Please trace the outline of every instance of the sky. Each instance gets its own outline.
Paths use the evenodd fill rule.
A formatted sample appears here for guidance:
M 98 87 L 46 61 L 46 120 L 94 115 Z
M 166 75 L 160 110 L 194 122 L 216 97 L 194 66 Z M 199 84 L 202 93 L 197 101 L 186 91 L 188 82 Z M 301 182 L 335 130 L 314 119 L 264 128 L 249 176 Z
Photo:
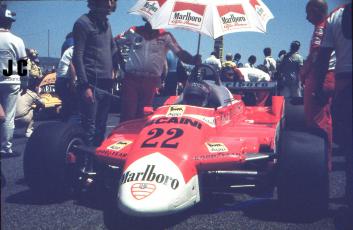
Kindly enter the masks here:
M 16 1 L 6 1 L 8 8 L 16 13 L 16 21 L 13 25 L 12 32 L 20 37 L 24 40 L 26 47 L 37 49 L 42 57 L 50 56 L 51 57 L 59 57 L 62 44 L 67 33 L 71 31 L 74 23 L 81 15 L 88 12 L 87 4 L 87 0 L 75 0 L 71 1 L 67 0 L 50 1 L 46 0 L 33 1 L 29 0 L 25 1 Z M 245 63 L 250 55 L 255 55 L 258 59 L 258 64 L 262 63 L 263 57 L 263 49 L 266 47 L 271 47 L 273 51 L 273 56 L 277 57 L 278 52 L 283 49 L 288 51 L 291 41 L 298 40 L 303 44 L 300 53 L 305 57 L 308 55 L 309 45 L 313 30 L 313 26 L 306 19 L 305 7 L 308 0 L 263 0 L 273 14 L 275 18 L 268 23 L 267 29 L 267 33 L 244 32 L 225 35 L 224 39 L 225 53 L 239 53 L 243 56 L 241 62 Z M 128 10 L 135 4 L 136 0 L 119 0 L 117 11 L 108 17 L 109 18 L 114 36 L 123 32 L 132 26 L 143 24 L 141 17 L 134 15 L 128 14 Z M 169 30 L 175 37 L 181 47 L 192 54 L 196 54 L 197 50 L 198 33 L 177 29 Z M 213 50 L 213 39 L 202 35 L 200 54 L 205 60 Z M 330 11 L 349 0 L 327 0 Z

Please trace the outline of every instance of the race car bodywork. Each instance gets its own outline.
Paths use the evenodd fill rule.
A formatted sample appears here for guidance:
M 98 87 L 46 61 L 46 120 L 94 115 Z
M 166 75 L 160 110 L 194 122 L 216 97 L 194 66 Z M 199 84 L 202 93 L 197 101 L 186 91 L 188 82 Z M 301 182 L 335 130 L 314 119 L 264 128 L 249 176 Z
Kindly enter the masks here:
M 145 119 L 137 120 L 121 124 L 114 130 L 108 138 L 96 151 L 97 158 L 106 164 L 123 167 L 123 171 L 119 191 L 119 201 L 120 207 L 123 211 L 133 215 L 164 214 L 175 212 L 191 206 L 200 201 L 200 187 L 199 175 L 203 173 L 218 172 L 235 172 L 247 161 L 269 158 L 276 153 L 283 110 L 284 101 L 282 97 L 276 97 L 272 107 L 248 107 L 240 100 L 233 100 L 227 106 L 216 108 L 202 108 L 184 105 L 173 105 L 171 100 L 167 102 L 172 104 L 160 107 Z
M 206 198 L 205 191 L 232 191 L 239 188 L 254 188 L 258 190 L 273 191 L 274 186 L 278 186 L 278 195 L 281 206 L 284 210 L 295 210 L 300 206 L 299 213 L 303 210 L 313 212 L 324 209 L 327 205 L 328 190 L 327 153 L 324 139 L 315 135 L 302 132 L 290 132 L 285 128 L 286 118 L 285 99 L 280 96 L 271 96 L 264 106 L 247 106 L 241 96 L 233 94 L 229 91 L 246 90 L 273 90 L 273 83 L 236 84 L 227 85 L 229 89 L 216 82 L 209 83 L 214 92 L 213 99 L 217 101 L 213 106 L 201 107 L 189 105 L 184 101 L 185 92 L 178 97 L 170 97 L 158 108 L 145 108 L 146 116 L 142 119 L 133 120 L 119 124 L 98 148 L 85 147 L 85 135 L 80 127 L 68 124 L 56 123 L 49 123 L 38 127 L 29 140 L 24 155 L 24 169 L 26 181 L 32 189 L 58 192 L 71 182 L 75 185 L 94 181 L 98 175 L 109 175 L 116 179 L 111 184 L 115 192 L 113 196 L 122 212 L 132 216 L 160 216 L 179 212 L 195 205 Z M 51 144 L 45 149 L 40 147 L 44 141 Z M 113 173 L 106 174 L 105 170 Z

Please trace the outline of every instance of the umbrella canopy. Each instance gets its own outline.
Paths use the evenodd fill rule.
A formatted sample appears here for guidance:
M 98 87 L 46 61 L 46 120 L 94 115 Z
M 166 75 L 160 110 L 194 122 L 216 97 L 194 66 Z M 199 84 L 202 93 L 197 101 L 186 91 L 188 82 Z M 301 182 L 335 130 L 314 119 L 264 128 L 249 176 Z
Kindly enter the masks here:
M 238 32 L 252 31 L 265 33 L 268 21 L 274 18 L 273 14 L 261 0 L 139 0 L 135 6 L 131 8 L 130 13 L 138 14 L 146 18 L 151 24 L 154 29 L 160 29 L 181 28 L 201 33 L 215 39 L 226 34 Z

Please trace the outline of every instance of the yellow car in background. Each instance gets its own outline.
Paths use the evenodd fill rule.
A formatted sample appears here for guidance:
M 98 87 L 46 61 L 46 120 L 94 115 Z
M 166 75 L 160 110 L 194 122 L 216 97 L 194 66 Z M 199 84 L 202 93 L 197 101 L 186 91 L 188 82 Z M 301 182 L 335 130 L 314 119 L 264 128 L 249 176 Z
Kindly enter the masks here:
M 39 85 L 38 94 L 39 92 L 40 97 L 43 102 L 45 107 L 42 109 L 47 110 L 53 110 L 57 113 L 59 113 L 62 105 L 62 101 L 60 100 L 58 95 L 56 94 L 55 87 L 56 77 L 56 73 L 54 72 L 55 73 L 50 73 L 45 76 Z

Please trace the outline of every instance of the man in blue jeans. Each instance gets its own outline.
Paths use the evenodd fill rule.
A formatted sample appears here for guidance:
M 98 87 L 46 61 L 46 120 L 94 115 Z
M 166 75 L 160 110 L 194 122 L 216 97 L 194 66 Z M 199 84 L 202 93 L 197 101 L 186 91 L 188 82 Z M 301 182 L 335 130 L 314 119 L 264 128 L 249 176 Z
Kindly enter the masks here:
M 99 146 L 104 139 L 106 128 L 106 124 L 110 107 L 111 98 L 108 94 L 114 86 L 113 73 L 118 64 L 118 54 L 115 42 L 113 40 L 111 27 L 107 16 L 116 10 L 116 0 L 88 0 L 89 13 L 83 15 L 75 22 L 73 30 L 74 44 L 74 50 L 72 60 L 76 71 L 78 88 L 78 93 L 82 123 L 84 129 L 90 146 Z
M 15 21 L 13 13 L 6 8 L 6 6 L 0 6 L 0 69 L 5 71 L 0 71 L 0 104 L 3 108 L 5 113 L 5 121 L 0 126 L 0 151 L 1 157 L 11 157 L 19 155 L 14 153 L 12 147 L 12 142 L 15 125 L 14 124 L 17 98 L 21 87 L 21 79 L 17 71 L 17 61 L 26 60 L 26 55 L 25 46 L 22 39 L 12 34 L 10 31 L 12 24 Z M 11 68 L 13 72 L 5 75 L 6 70 L 11 72 Z M 12 66 L 9 66 L 10 59 L 13 62 Z

